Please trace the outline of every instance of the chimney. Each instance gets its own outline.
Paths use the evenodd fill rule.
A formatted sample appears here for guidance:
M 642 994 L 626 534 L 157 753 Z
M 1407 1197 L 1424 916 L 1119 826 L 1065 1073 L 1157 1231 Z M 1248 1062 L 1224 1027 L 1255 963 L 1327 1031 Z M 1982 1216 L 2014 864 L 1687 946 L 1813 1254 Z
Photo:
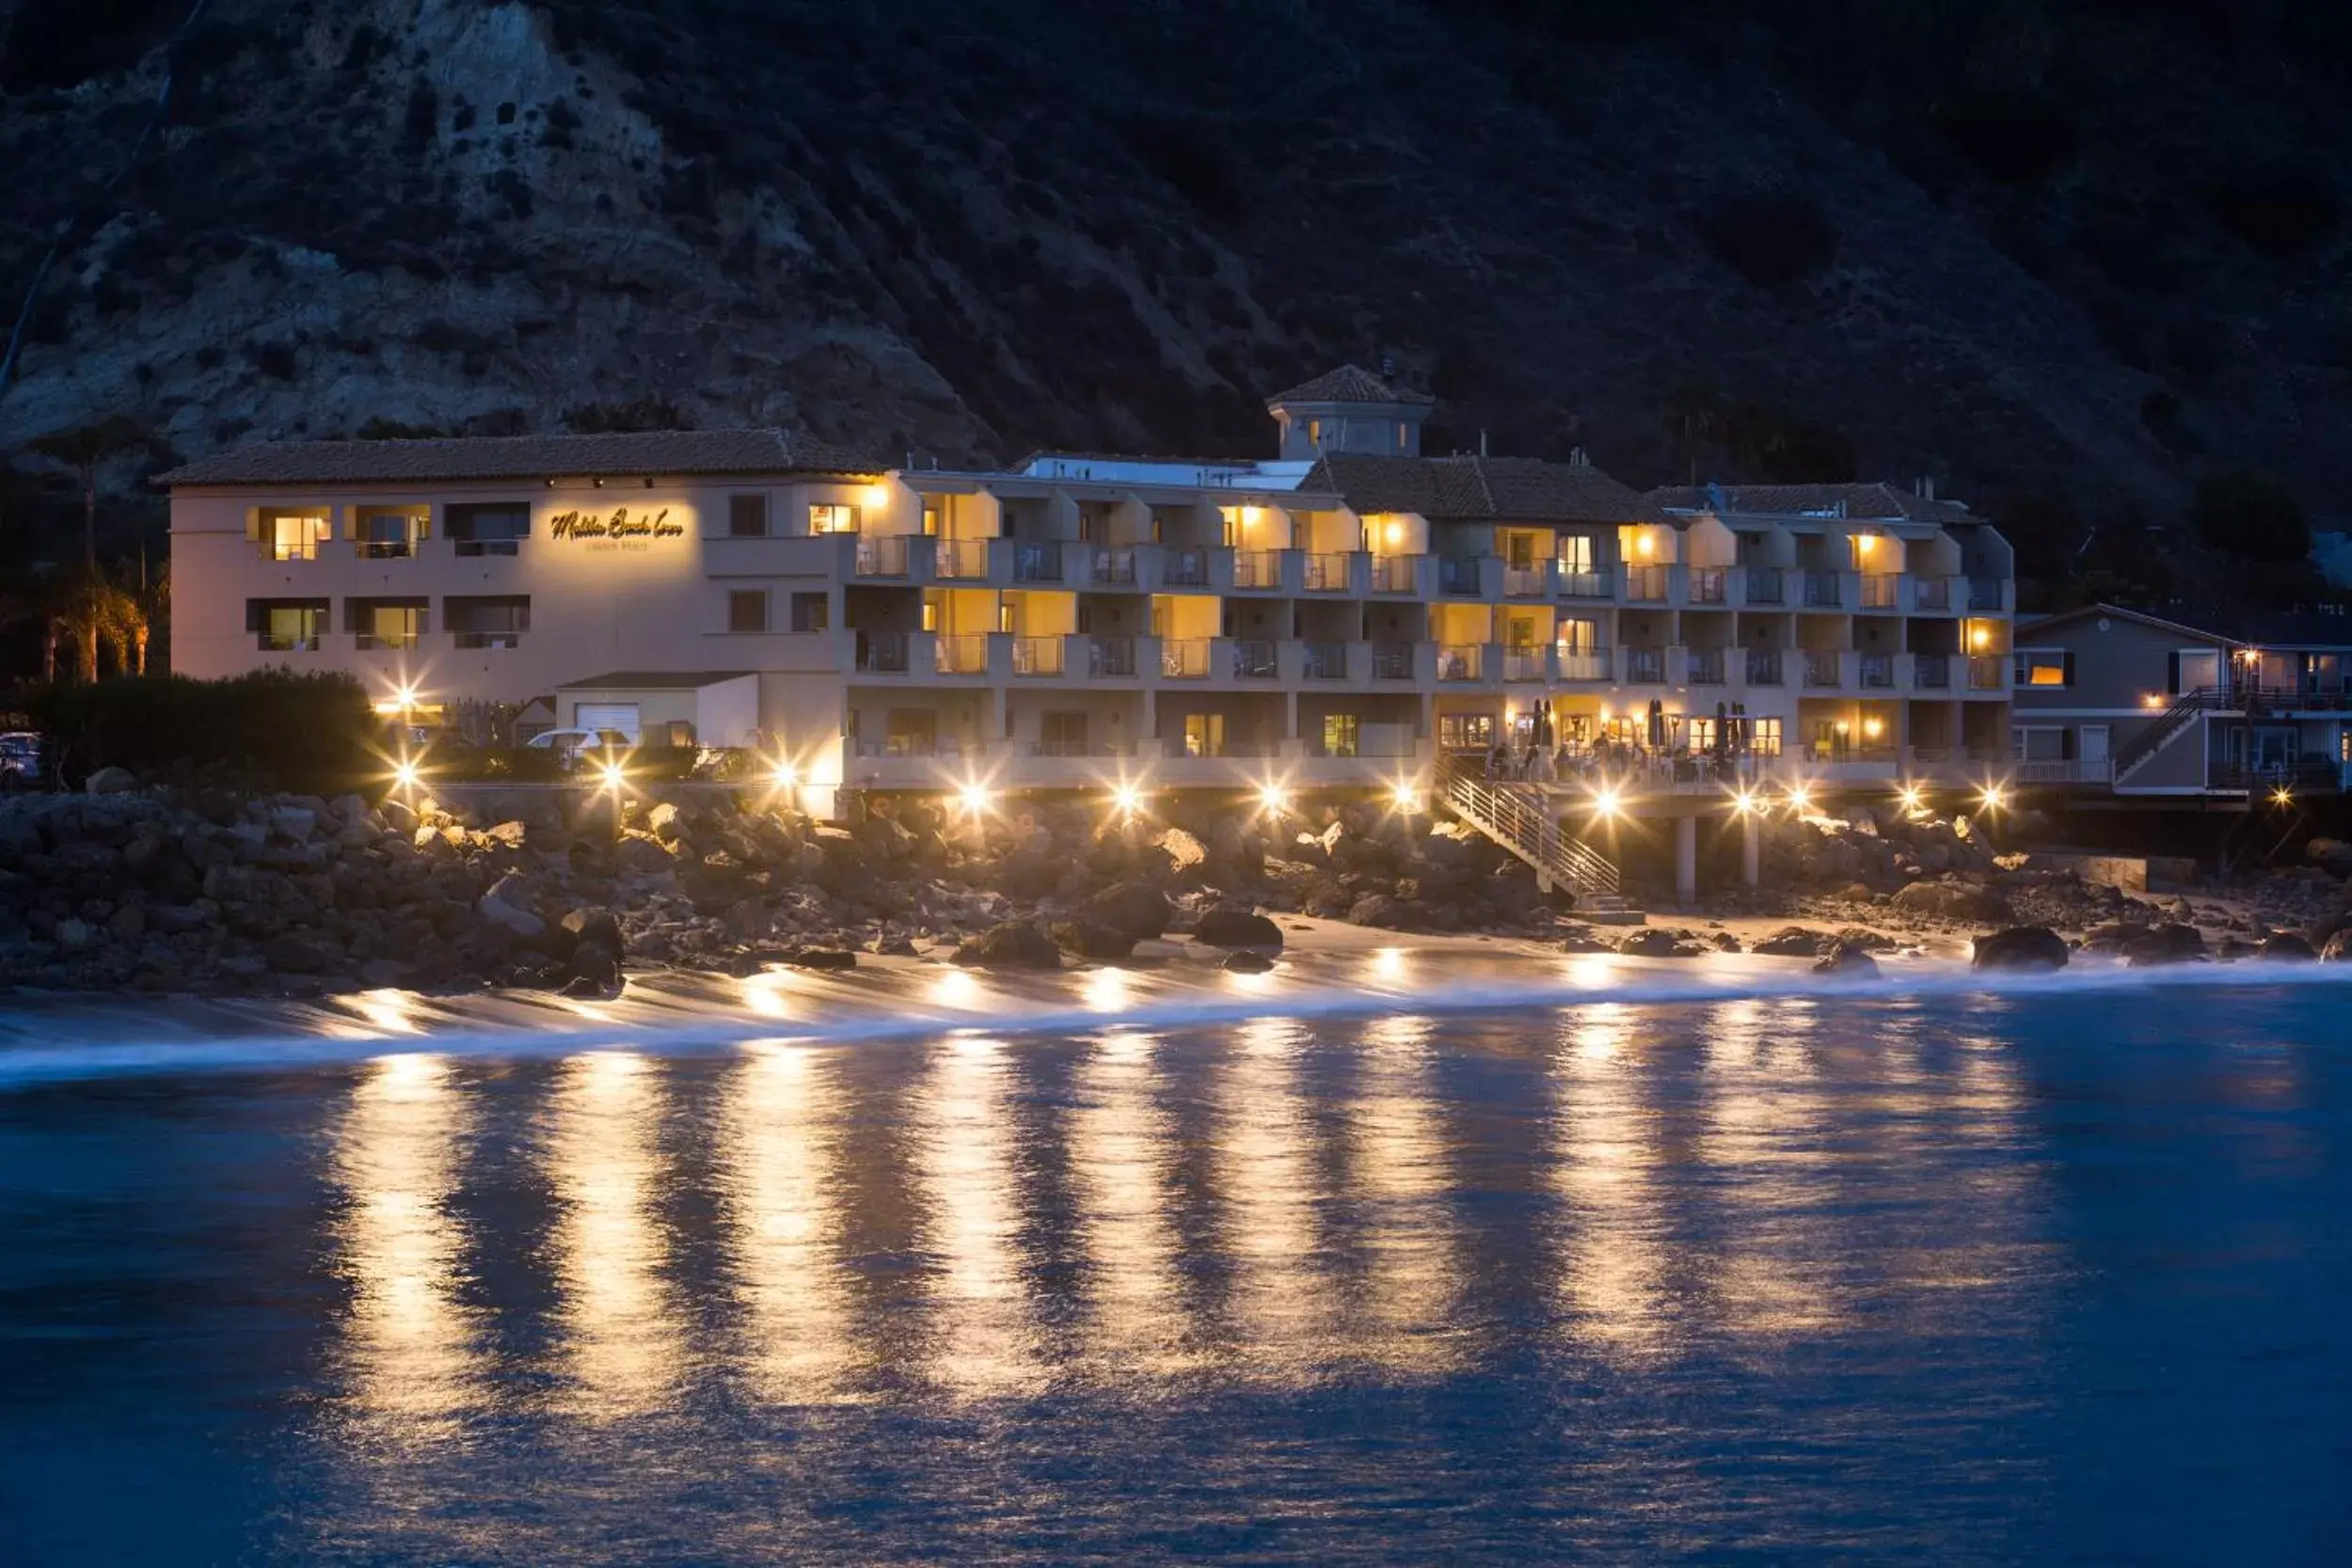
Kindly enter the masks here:
M 1380 373 L 1383 379 L 1392 379 L 1396 373 L 1393 355 L 1385 353 L 1380 356 L 1379 365 Z
M 1587 467 L 1592 465 L 1587 450 L 1578 445 L 1572 449 L 1569 457 L 1569 466 L 1576 467 Z
M 1483 459 L 1488 455 L 1487 431 L 1482 426 L 1479 433 L 1479 454 Z

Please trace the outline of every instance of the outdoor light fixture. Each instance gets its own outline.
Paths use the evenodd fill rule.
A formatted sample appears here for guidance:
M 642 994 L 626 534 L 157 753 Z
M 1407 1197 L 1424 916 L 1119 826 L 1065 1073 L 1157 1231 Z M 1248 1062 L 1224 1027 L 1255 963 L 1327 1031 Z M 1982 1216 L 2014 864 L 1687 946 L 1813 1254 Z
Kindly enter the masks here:
M 985 813 L 991 803 L 992 794 L 984 784 L 974 783 L 963 785 L 959 792 L 959 801 L 966 814 L 976 816 Z
M 1991 635 L 1989 628 L 1979 626 L 1971 630 L 1971 646 L 1980 652 L 1988 648 L 1990 644 Z
M 797 768 L 790 761 L 780 760 L 774 765 L 771 774 L 771 781 L 776 787 L 789 787 L 795 784 L 798 779 Z
M 1593 803 L 1595 812 L 1604 819 L 1615 818 L 1621 808 L 1621 798 L 1619 790 L 1613 786 L 1601 788 L 1595 796 Z
M 1279 812 L 1286 808 L 1288 799 L 1286 790 L 1279 784 L 1268 784 L 1262 786 L 1259 792 L 1259 799 L 1262 808 L 1268 812 Z
M 1141 792 L 1132 784 L 1122 784 L 1115 786 L 1112 795 L 1114 807 L 1123 816 L 1133 816 L 1139 808 L 1141 803 Z
M 1398 784 L 1392 787 L 1391 797 L 1395 810 L 1410 812 L 1420 809 L 1421 802 L 1419 791 L 1406 784 Z
M 1734 794 L 1732 803 L 1735 814 L 1741 816 L 1751 815 L 1756 808 L 1756 800 L 1753 792 L 1742 787 Z
M 2291 804 L 2293 800 L 2292 789 L 2282 785 L 2273 790 L 2270 798 L 2273 804 L 2283 807 Z
M 1392 520 L 1386 525 L 1384 531 L 1385 543 L 1392 549 L 1404 543 L 1404 532 L 1403 524 Z
M 617 763 L 603 764 L 600 769 L 601 780 L 605 787 L 616 790 L 622 788 L 626 781 L 625 769 Z
M 1905 810 L 1915 812 L 1920 810 L 1924 800 L 1922 791 L 1916 785 L 1904 785 L 1899 788 L 1899 798 Z
M 402 789 L 413 789 L 420 781 L 419 770 L 413 762 L 403 760 L 395 765 L 393 771 L 393 780 L 396 786 Z
M 1800 784 L 1793 784 L 1788 787 L 1787 794 L 1788 802 L 1791 811 L 1800 814 L 1806 812 L 1810 806 L 1810 793 L 1806 786 Z
M 1987 784 L 1981 792 L 1981 803 L 1987 809 L 1996 811 L 2002 809 L 2006 802 L 2006 792 L 1997 784 Z
M 2151 710 L 2158 709 L 2164 706 L 2164 700 L 2161 694 L 2153 692 L 2150 692 L 2143 695 L 2143 706 Z
M 1866 738 L 1874 739 L 1878 738 L 1883 735 L 1884 727 L 1883 721 L 1876 718 L 1865 719 L 1863 728 Z

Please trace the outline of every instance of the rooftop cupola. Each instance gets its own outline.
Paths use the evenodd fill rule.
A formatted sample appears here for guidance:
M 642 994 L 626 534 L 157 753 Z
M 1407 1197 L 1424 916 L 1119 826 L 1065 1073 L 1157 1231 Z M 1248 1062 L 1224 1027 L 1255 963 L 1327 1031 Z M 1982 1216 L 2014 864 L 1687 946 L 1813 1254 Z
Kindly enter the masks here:
M 1385 456 L 1419 456 L 1422 425 L 1434 409 L 1434 398 L 1399 387 L 1388 378 L 1348 363 L 1279 394 L 1266 402 L 1279 431 L 1279 458 L 1312 461 L 1329 452 Z

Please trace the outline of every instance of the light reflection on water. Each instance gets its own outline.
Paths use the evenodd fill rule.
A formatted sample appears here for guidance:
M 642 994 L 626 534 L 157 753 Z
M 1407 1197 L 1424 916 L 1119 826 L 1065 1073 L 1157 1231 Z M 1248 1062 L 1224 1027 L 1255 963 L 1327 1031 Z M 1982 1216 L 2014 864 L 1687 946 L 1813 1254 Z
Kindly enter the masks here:
M 2289 1561 L 2343 1519 L 2313 1511 L 2352 1371 L 2330 1315 L 2352 1281 L 2342 1194 L 2352 1086 L 2334 1015 L 2251 997 L 2185 1044 L 2174 1002 L 2132 1015 L 2101 999 L 2031 1035 L 2016 1008 L 1788 997 L 1325 1022 L 1269 1014 L 1216 1029 L 1142 1027 L 1105 988 L 1083 1034 L 1032 1037 L 963 1032 L 852 1044 L 765 1039 L 703 1057 L 603 1050 L 520 1063 L 404 1052 L 349 1071 L 215 1083 L 183 1122 L 179 1093 L 0 1097 L 0 1191 L 20 1246 L 0 1266 L 0 1340 L 47 1347 L 0 1394 L 0 1437 L 28 1463 L 119 1467 L 143 1423 L 174 1433 L 139 1466 L 170 1505 L 210 1561 L 1047 1560 L 1219 1552 L 1255 1561 L 1655 1560 L 1804 1540 L 1845 1560 L 2026 1561 L 2054 1531 L 2076 1558 Z M 121 1518 L 0 1470 L 30 1560 L 170 1560 L 170 1553 L 102 1549 Z M 152 1212 L 98 1204 L 145 1173 L 160 1194 Z M 47 1445 L 25 1441 L 25 1411 L 81 1421 Z M 239 1164 L 183 1179 L 191 1148 Z M 110 1339 L 72 1314 L 131 1313 Z M 121 1280 L 169 1266 L 163 1289 Z

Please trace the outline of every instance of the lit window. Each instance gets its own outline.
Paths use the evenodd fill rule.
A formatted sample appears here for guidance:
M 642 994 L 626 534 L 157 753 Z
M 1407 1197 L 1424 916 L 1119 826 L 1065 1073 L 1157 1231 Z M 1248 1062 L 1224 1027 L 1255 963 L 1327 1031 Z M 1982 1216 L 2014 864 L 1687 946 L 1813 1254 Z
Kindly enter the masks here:
M 1334 757 L 1353 757 L 1359 754 L 1359 719 L 1357 715 L 1335 713 L 1326 715 L 1323 721 L 1323 753 Z
M 811 534 L 853 534 L 859 531 L 860 515 L 858 507 L 840 503 L 815 503 L 809 507 L 809 531 Z
M 404 559 L 413 557 L 428 528 L 430 514 L 427 508 L 359 508 L 357 514 L 353 532 L 357 553 L 363 559 Z
M 355 633 L 357 645 L 362 649 L 403 649 L 415 647 L 428 630 L 428 613 L 423 600 L 353 600 L 348 610 L 348 628 Z
M 922 509 L 921 531 L 925 536 L 935 537 L 941 532 L 942 517 L 942 508 L 936 503 L 926 503 Z
M 2071 684 L 2071 656 L 2062 650 L 2018 650 L 2013 657 L 2013 683 L 2021 687 L 2063 688 Z
M 1494 742 L 1495 720 L 1491 714 L 1447 714 L 1439 717 L 1439 740 L 1441 748 L 1454 751 L 1490 748 Z
M 1320 420 L 1309 420 L 1308 424 L 1308 436 L 1311 445 L 1320 447 L 1322 440 L 1322 425 Z
M 311 561 L 317 559 L 319 547 L 329 537 L 331 530 L 328 514 L 323 512 L 272 512 L 262 513 L 263 536 L 272 561 Z

